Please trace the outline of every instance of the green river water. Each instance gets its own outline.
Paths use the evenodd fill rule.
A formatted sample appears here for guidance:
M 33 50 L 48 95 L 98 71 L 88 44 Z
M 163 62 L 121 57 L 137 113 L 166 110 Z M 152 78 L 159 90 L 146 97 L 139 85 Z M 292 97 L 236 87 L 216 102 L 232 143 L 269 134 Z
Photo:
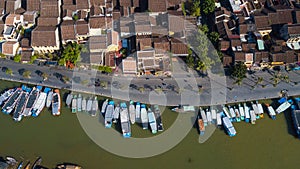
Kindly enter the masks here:
M 124 158 L 110 153 L 97 146 L 85 133 L 81 127 L 75 114 L 72 114 L 68 108 L 63 106 L 60 117 L 53 117 L 48 110 L 44 110 L 38 118 L 25 118 L 19 123 L 14 122 L 10 116 L 0 113 L 0 157 L 12 156 L 20 160 L 33 162 L 40 155 L 43 159 L 42 164 L 47 167 L 52 168 L 58 163 L 69 162 L 78 164 L 87 169 L 133 169 L 137 168 L 150 169 L 187 169 L 191 168 L 218 169 L 276 169 L 282 168 L 295 169 L 300 167 L 300 140 L 295 138 L 289 113 L 277 115 L 277 120 L 272 120 L 268 117 L 257 121 L 256 125 L 246 124 L 248 123 L 233 123 L 238 133 L 236 137 L 231 138 L 218 128 L 209 139 L 203 144 L 198 143 L 198 132 L 194 127 L 185 138 L 176 146 L 172 149 L 160 155 L 148 158 L 138 159 Z M 167 109 L 163 115 L 163 121 L 166 128 L 171 125 L 176 118 L 177 114 Z M 135 125 L 132 130 L 133 135 L 140 137 L 151 136 L 150 131 L 144 131 Z M 19 85 L 15 83 L 1 81 L 0 90 Z

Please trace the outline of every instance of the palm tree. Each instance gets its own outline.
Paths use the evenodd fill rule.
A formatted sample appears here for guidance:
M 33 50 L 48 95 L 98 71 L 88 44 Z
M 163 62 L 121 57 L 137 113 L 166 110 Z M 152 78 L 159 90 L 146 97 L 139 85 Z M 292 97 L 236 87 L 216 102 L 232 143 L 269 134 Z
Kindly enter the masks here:
M 49 75 L 50 74 L 45 73 L 41 73 L 43 74 L 41 75 L 44 81 L 48 79 Z
M 6 70 L 6 74 L 9 75 L 13 75 L 13 73 L 12 69 L 9 68 Z
M 31 74 L 32 73 L 28 70 L 27 70 L 23 72 L 23 77 L 28 78 L 30 78 Z

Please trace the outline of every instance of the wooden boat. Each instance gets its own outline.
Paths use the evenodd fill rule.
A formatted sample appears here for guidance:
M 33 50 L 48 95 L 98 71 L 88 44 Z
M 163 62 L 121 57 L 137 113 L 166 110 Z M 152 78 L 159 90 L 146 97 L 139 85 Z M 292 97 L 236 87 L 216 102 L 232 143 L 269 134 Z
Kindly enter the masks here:
M 201 136 L 204 135 L 205 131 L 205 126 L 204 125 L 203 118 L 202 120 L 198 114 L 198 123 L 199 131 Z

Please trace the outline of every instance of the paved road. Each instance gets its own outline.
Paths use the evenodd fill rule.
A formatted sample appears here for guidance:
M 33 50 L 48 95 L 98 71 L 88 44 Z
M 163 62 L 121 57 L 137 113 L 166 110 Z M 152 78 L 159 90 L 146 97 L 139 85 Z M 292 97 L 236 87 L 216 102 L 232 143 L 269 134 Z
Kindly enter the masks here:
M 207 77 L 202 77 L 194 72 L 190 73 L 180 61 L 173 63 L 174 71 L 172 78 L 164 78 L 152 77 L 148 78 L 142 77 L 128 77 L 113 75 L 106 75 L 89 70 L 74 70 L 72 71 L 59 68 L 16 63 L 8 60 L 0 60 L 1 68 L 0 77 L 5 80 L 17 81 L 39 85 L 49 86 L 57 88 L 63 88 L 81 92 L 85 92 L 94 94 L 98 94 L 119 99 L 139 101 L 154 104 L 169 105 L 169 106 L 181 104 L 200 105 L 211 105 L 262 99 L 267 98 L 277 98 L 281 89 L 288 89 L 290 95 L 300 95 L 300 72 L 293 71 L 291 72 L 284 72 L 281 74 L 288 74 L 292 82 L 288 83 L 281 81 L 275 88 L 272 84 L 272 72 L 257 72 L 253 75 L 248 75 L 241 86 L 235 85 L 233 79 L 209 72 Z M 25 78 L 20 74 L 20 70 L 28 70 L 32 72 L 31 78 Z M 37 71 L 44 72 L 50 75 L 48 79 L 43 82 L 43 78 L 36 73 Z M 56 75 L 66 76 L 73 80 L 69 83 L 65 83 Z M 108 82 L 107 87 L 94 87 L 96 81 L 104 82 Z M 4 70 L 9 67 L 14 71 L 13 76 L 7 75 Z M 262 84 L 256 84 L 256 80 L 258 76 L 264 78 Z M 145 92 L 139 92 L 142 87 Z M 200 93 L 199 87 L 203 87 Z

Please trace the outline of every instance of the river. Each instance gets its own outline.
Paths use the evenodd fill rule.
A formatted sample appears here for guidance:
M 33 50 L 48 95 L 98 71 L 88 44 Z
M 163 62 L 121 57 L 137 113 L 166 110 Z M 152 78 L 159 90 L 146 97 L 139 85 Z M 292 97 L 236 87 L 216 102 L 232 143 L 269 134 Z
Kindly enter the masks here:
M 10 116 L 0 113 L 0 129 L 1 133 L 0 146 L 0 156 L 12 156 L 20 160 L 33 162 L 40 155 L 43 159 L 42 164 L 49 168 L 54 168 L 56 164 L 66 162 L 75 163 L 80 165 L 86 169 L 98 169 L 102 168 L 109 169 L 122 168 L 129 169 L 136 168 L 151 169 L 155 168 L 174 169 L 192 168 L 229 169 L 237 169 L 242 168 L 257 169 L 298 168 L 300 164 L 298 157 L 300 156 L 300 140 L 296 138 L 291 125 L 291 118 L 288 112 L 278 115 L 276 120 L 271 120 L 265 113 L 265 118 L 257 121 L 256 125 L 247 124 L 243 122 L 239 123 L 233 123 L 237 131 L 237 136 L 231 138 L 225 134 L 223 130 L 217 129 L 209 139 L 203 144 L 198 143 L 198 131 L 193 127 L 186 137 L 176 146 L 163 154 L 148 158 L 139 159 L 127 158 L 118 156 L 104 150 L 95 144 L 86 134 L 79 123 L 76 115 L 71 113 L 68 108 L 63 106 L 60 117 L 53 117 L 49 110 L 45 110 L 36 118 L 25 118 L 19 123 L 14 122 Z M 163 114 L 163 121 L 167 129 L 177 117 L 176 113 L 166 110 Z M 137 126 L 133 126 L 133 136 L 140 137 L 144 137 L 151 136 L 150 131 L 144 131 Z M 0 90 L 19 85 L 16 83 L 1 81 Z

